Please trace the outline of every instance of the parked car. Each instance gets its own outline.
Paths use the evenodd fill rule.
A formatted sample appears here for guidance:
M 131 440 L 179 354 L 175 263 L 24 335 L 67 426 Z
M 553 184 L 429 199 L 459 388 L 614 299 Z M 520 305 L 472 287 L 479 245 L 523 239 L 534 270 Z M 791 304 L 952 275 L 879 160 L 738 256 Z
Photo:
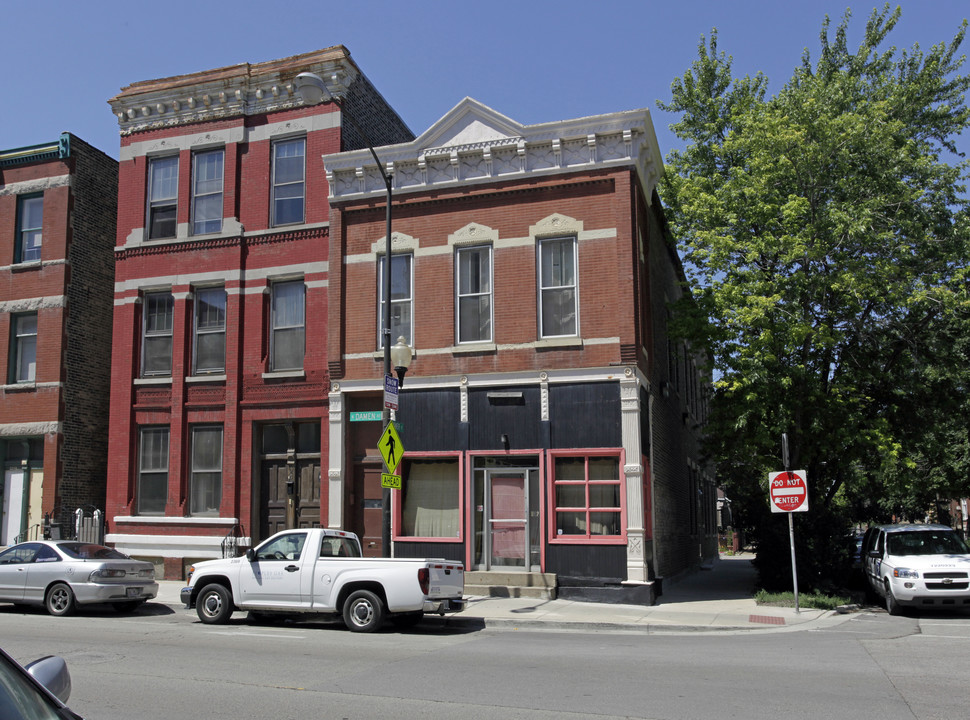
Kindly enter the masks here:
M 876 525 L 867 530 L 863 540 L 863 562 L 868 585 L 873 593 L 883 598 L 889 614 L 898 615 L 904 606 L 970 609 L 970 549 L 964 541 L 951 527 L 935 524 Z
M 158 594 L 158 586 L 154 578 L 154 566 L 148 562 L 135 560 L 117 550 L 96 544 L 64 540 L 24 542 L 0 552 L 0 602 L 44 606 L 51 615 L 62 616 L 71 614 L 79 604 L 110 603 L 117 611 L 131 611 Z
M 0 649 L 0 717 L 4 720 L 84 720 L 66 706 L 71 690 L 71 678 L 63 658 L 53 656 L 42 658 L 23 667 Z

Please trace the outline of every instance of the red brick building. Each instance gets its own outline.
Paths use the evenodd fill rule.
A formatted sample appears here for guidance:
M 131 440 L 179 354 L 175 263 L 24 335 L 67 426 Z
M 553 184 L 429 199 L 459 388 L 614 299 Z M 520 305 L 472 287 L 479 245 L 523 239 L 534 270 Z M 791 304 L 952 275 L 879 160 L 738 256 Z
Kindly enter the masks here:
M 329 270 L 327 185 L 318 160 L 321 155 L 362 145 L 333 107 L 302 107 L 291 80 L 300 71 L 318 72 L 343 93 L 374 143 L 409 141 L 413 135 L 340 46 L 325 50 L 266 63 L 240 65 L 171 78 L 133 83 L 109 101 L 121 129 L 111 389 L 111 427 L 107 500 L 108 542 L 129 554 L 156 559 L 167 577 L 182 577 L 183 566 L 192 559 L 221 556 L 224 538 L 246 545 L 287 526 L 320 524 L 320 467 L 326 456 L 329 379 L 326 352 Z
M 682 295 L 683 273 L 654 188 L 664 168 L 648 110 L 525 126 L 467 98 L 413 142 L 377 149 L 381 160 L 393 173 L 392 338 L 403 336 L 414 351 L 398 411 L 404 453 L 402 489 L 393 491 L 394 555 L 443 557 L 465 561 L 473 593 L 497 585 L 554 585 L 561 596 L 652 602 L 659 589 L 655 581 L 716 556 L 714 476 L 700 459 L 698 442 L 706 411 L 699 359 L 667 338 L 668 304 Z M 380 285 L 385 259 L 384 185 L 367 150 L 324 156 L 331 201 L 327 359 L 330 372 L 328 489 L 322 510 L 325 524 L 357 530 L 371 546 L 380 538 L 378 422 L 357 422 L 381 408 Z
M 86 512 L 104 508 L 108 426 L 114 231 L 117 196 L 117 162 L 68 132 L 53 142 L 0 152 L 0 354 L 6 361 L 0 405 L 0 461 L 3 465 L 0 546 L 44 536 L 46 520 L 62 527 L 72 522 L 72 513 L 79 508 Z

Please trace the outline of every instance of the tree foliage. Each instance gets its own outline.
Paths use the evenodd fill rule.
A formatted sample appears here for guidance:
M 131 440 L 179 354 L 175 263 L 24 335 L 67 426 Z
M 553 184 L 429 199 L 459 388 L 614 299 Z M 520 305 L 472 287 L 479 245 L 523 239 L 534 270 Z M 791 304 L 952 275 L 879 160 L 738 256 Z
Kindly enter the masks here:
M 695 300 L 678 308 L 676 330 L 691 342 L 709 347 L 715 376 L 708 447 L 720 477 L 750 527 L 768 536 L 783 519 L 767 510 L 767 472 L 780 469 L 780 434 L 789 434 L 792 466 L 808 470 L 811 511 L 797 518 L 809 550 L 823 566 L 804 569 L 809 584 L 824 576 L 824 546 L 841 543 L 838 530 L 852 522 L 893 517 L 922 518 L 937 499 L 970 494 L 968 362 L 970 224 L 965 184 L 968 168 L 955 143 L 970 121 L 965 95 L 970 78 L 960 75 L 966 20 L 950 42 L 899 51 L 885 42 L 902 14 L 887 7 L 870 15 L 861 44 L 853 51 L 847 46 L 848 10 L 833 34 L 826 17 L 817 61 L 807 51 L 785 87 L 768 98 L 766 76 L 734 78 L 731 58 L 718 50 L 716 30 L 700 42 L 698 60 L 672 84 L 672 100 L 658 106 L 681 116 L 671 127 L 687 146 L 670 154 L 661 192 Z

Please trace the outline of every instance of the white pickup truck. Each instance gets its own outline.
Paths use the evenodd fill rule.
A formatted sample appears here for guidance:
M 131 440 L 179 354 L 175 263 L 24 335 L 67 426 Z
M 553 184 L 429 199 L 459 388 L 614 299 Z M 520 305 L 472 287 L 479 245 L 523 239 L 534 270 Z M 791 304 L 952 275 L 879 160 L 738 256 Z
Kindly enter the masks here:
M 311 528 L 281 531 L 247 552 L 243 557 L 199 562 L 189 569 L 189 585 L 181 590 L 180 598 L 187 608 L 195 607 L 201 622 L 209 624 L 226 624 L 235 609 L 246 610 L 256 617 L 277 614 L 341 615 L 347 627 L 355 632 L 374 632 L 388 619 L 398 626 L 414 625 L 428 612 L 442 614 L 464 610 L 464 571 L 461 562 L 441 560 L 363 558 L 358 537 L 353 533 L 331 529 Z

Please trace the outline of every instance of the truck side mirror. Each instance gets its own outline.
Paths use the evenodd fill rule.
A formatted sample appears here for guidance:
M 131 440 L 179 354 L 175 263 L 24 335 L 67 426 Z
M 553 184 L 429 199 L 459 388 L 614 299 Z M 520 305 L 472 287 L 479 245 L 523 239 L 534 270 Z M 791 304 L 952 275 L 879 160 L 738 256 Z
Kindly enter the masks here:
M 869 557 L 872 558 L 877 559 L 881 558 L 881 552 L 878 550 L 870 550 L 868 554 Z
M 256 558 L 256 554 L 254 548 L 249 548 L 246 552 L 246 558 L 249 562 L 253 562 Z

